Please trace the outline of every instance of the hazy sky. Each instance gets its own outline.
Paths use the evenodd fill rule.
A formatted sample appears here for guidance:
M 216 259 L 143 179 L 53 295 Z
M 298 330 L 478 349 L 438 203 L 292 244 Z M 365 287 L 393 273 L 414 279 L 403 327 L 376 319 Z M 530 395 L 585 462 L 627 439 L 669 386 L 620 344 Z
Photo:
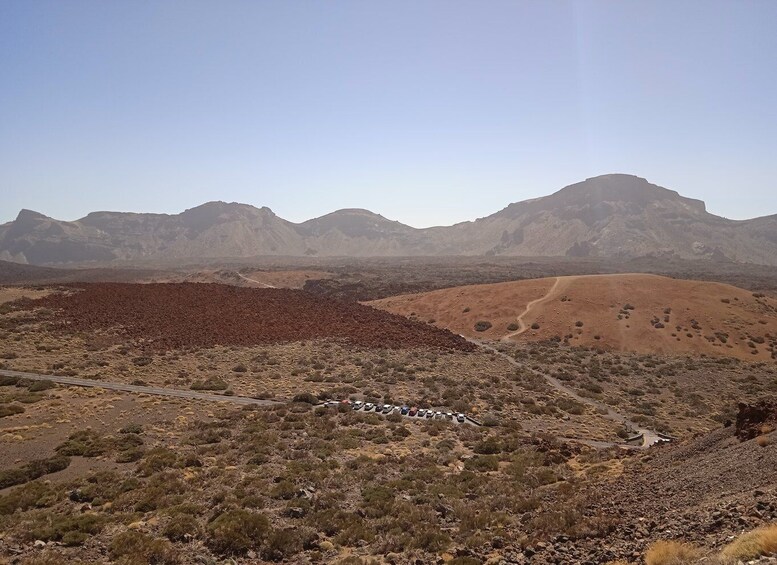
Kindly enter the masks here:
M 495 212 L 511 202 L 544 195 L 581 179 L 610 172 L 629 172 L 708 203 L 710 211 L 736 219 L 777 213 L 777 0 L 606 2 L 362 0 L 350 1 L 75 1 L 0 0 L 0 222 L 13 219 L 23 206 L 68 221 L 94 210 L 177 212 L 213 199 L 267 205 L 284 218 L 297 222 L 343 207 L 362 207 L 418 227 L 472 219 Z

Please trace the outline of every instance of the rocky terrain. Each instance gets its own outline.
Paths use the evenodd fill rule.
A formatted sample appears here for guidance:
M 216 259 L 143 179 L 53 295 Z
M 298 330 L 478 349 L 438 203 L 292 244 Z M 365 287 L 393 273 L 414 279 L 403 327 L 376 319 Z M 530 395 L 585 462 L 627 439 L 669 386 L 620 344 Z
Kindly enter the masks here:
M 104 283 L 65 287 L 65 292 L 57 292 L 36 300 L 23 300 L 16 304 L 16 308 L 33 310 L 33 316 L 41 316 L 40 321 L 48 321 L 53 329 L 65 332 L 114 332 L 120 339 L 143 343 L 144 348 L 160 350 L 227 345 L 251 345 L 309 340 L 325 338 L 367 347 L 391 348 L 408 347 L 430 347 L 451 348 L 467 351 L 474 349 L 471 344 L 455 334 L 355 303 L 345 303 L 290 289 L 256 289 L 214 284 L 183 283 L 171 284 L 144 284 Z
M 588 519 L 607 523 L 603 535 L 586 535 L 575 539 L 563 534 L 506 556 L 506 563 L 558 564 L 573 563 L 642 562 L 642 557 L 651 544 L 659 540 L 679 540 L 699 548 L 698 563 L 718 563 L 712 558 L 738 535 L 777 521 L 777 451 L 772 444 L 774 434 L 763 436 L 763 443 L 752 440 L 742 442 L 736 436 L 736 428 L 723 428 L 683 445 L 661 447 L 654 454 L 626 460 L 623 470 L 617 477 L 596 482 L 582 492 L 579 499 L 580 513 Z M 698 562 L 694 559 L 677 563 Z
M 210 202 L 176 215 L 108 212 L 94 212 L 74 222 L 59 221 L 34 211 L 22 210 L 14 221 L 0 226 L 0 259 L 41 265 L 107 263 L 120 261 L 237 258 L 264 256 L 341 256 L 372 257 L 477 255 L 484 256 L 593 257 L 626 259 L 637 257 L 684 258 L 775 265 L 777 261 L 777 215 L 743 221 L 733 221 L 708 213 L 702 201 L 688 199 L 636 176 L 617 174 L 596 177 L 564 188 L 550 196 L 512 204 L 490 216 L 452 226 L 416 229 L 363 209 L 344 209 L 296 225 L 279 217 L 270 210 L 237 203 Z
M 4 368 L 101 380 L 274 399 L 270 405 L 253 407 L 70 387 L 15 377 L 0 378 L 0 563 L 31 565 L 59 563 L 182 564 L 233 562 L 334 563 L 345 565 L 440 563 L 467 565 L 510 563 L 641 563 L 660 541 L 683 542 L 682 551 L 716 565 L 720 553 L 738 535 L 777 520 L 773 403 L 765 400 L 777 387 L 772 363 L 608 353 L 557 342 L 499 344 L 518 364 L 462 340 L 454 334 L 352 302 L 340 302 L 299 291 L 191 283 L 187 284 L 85 284 L 46 288 L 8 288 L 0 293 L 0 362 Z M 630 432 L 600 411 L 550 386 L 536 371 L 543 371 L 650 428 L 671 431 L 677 444 L 636 451 L 621 442 Z M 477 416 L 483 426 L 353 411 L 348 405 L 315 406 L 325 398 L 346 398 L 468 412 Z M 285 273 L 273 282 L 302 280 Z M 736 402 L 748 402 L 736 419 Z

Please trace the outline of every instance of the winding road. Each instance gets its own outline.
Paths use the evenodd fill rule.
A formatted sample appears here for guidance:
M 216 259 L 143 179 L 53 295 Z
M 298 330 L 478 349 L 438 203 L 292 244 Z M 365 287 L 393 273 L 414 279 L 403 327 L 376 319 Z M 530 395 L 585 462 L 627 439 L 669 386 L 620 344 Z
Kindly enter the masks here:
M 557 297 L 560 292 L 568 287 L 570 283 L 580 277 L 574 276 L 565 276 L 563 277 L 556 277 L 554 283 L 545 295 L 528 303 L 523 311 L 517 318 L 519 329 L 502 337 L 502 341 L 509 341 L 510 339 L 523 333 L 529 328 L 524 320 L 525 316 L 530 312 L 538 305 L 549 301 Z
M 277 288 L 277 287 L 257 280 L 249 278 L 238 272 L 238 276 L 244 280 L 250 282 L 260 285 L 265 288 Z
M 553 388 L 581 403 L 593 408 L 601 413 L 602 417 L 621 424 L 635 431 L 635 437 L 641 437 L 643 443 L 636 447 L 647 448 L 657 443 L 668 441 L 654 431 L 643 427 L 617 412 L 607 405 L 587 397 L 582 396 L 559 380 L 549 375 L 522 364 L 508 354 L 485 342 L 462 336 L 470 342 L 503 358 L 513 365 L 523 370 L 528 370 L 541 377 Z M 626 446 L 626 444 L 614 443 L 611 445 Z M 579 440 L 584 442 L 587 440 Z

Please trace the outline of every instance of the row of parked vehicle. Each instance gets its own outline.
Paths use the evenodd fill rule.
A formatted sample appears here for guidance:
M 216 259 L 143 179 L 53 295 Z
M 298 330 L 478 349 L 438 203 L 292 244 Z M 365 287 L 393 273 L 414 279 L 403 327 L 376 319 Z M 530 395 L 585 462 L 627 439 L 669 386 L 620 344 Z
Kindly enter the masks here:
M 330 401 L 325 404 L 330 405 L 334 405 L 339 404 L 350 405 L 351 409 L 355 411 L 359 410 L 387 415 L 397 413 L 402 416 L 430 419 L 437 419 L 454 420 L 460 423 L 464 423 L 467 418 L 465 414 L 461 413 L 446 412 L 407 406 L 408 405 L 399 406 L 399 405 L 366 403 L 359 400 L 352 402 L 348 399 L 340 401 Z

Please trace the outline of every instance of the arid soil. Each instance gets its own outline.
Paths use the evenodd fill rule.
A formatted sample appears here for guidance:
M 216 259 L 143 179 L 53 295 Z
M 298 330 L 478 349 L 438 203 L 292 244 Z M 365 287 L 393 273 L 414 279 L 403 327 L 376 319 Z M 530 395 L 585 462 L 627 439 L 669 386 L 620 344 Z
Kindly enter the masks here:
M 323 280 L 331 278 L 334 274 L 325 271 L 307 270 L 248 270 L 250 271 L 240 273 L 246 278 L 257 281 L 261 284 L 270 285 L 277 288 L 285 288 L 302 289 L 309 280 Z
M 735 419 L 737 401 L 752 402 L 777 388 L 777 372 L 772 361 L 628 354 L 574 346 L 572 340 L 499 342 L 499 347 L 520 362 L 518 368 L 486 350 L 461 350 L 454 334 L 354 304 L 345 305 L 295 291 L 187 284 L 179 285 L 83 285 L 22 303 L 7 302 L 0 311 L 0 362 L 5 368 L 186 389 L 197 388 L 279 400 L 274 407 L 249 408 L 16 381 L 0 381 L 0 486 L 0 523 L 0 564 L 51 565 L 55 563 L 188 564 L 277 562 L 355 565 L 451 562 L 455 565 L 514 563 L 641 563 L 648 544 L 659 539 L 686 539 L 715 551 L 736 534 L 776 519 L 774 433 L 758 428 L 758 438 L 739 443 L 724 421 Z M 613 443 L 628 434 L 594 410 L 550 388 L 534 370 L 545 371 L 571 387 L 649 426 L 676 434 L 679 446 L 641 451 L 589 448 L 588 443 L 564 438 Z M 348 407 L 314 407 L 309 402 L 331 397 L 426 406 L 471 412 L 487 424 L 481 427 L 355 412 Z M 304 320 L 323 315 L 330 325 L 313 325 L 319 337 L 276 342 L 277 330 L 288 332 L 287 313 L 299 310 Z M 385 347 L 376 320 L 396 324 L 422 345 Z M 548 294 L 546 281 L 536 281 L 523 306 Z M 149 343 L 164 331 L 182 342 Z M 366 345 L 351 337 L 357 330 L 369 336 Z M 215 344 L 212 336 L 236 339 L 233 343 Z
M 755 440 L 741 442 L 734 436 L 734 426 L 717 430 L 687 444 L 658 448 L 648 455 L 626 458 L 616 474 L 607 472 L 613 468 L 612 460 L 590 466 L 586 471 L 604 480 L 591 482 L 569 507 L 574 508 L 590 523 L 600 523 L 600 533 L 575 539 L 563 534 L 543 543 L 535 544 L 528 550 L 518 550 L 505 556 L 508 563 L 554 564 L 567 563 L 643 563 L 643 555 L 650 545 L 659 540 L 674 540 L 690 543 L 699 548 L 698 559 L 655 563 L 735 563 L 739 561 L 717 561 L 717 553 L 736 536 L 777 520 L 777 448 L 771 443 L 764 448 Z M 771 563 L 768 559 L 746 563 Z M 775 433 L 764 437 L 773 442 Z
M 774 359 L 777 340 L 777 299 L 724 284 L 677 280 L 653 275 L 632 274 L 625 275 L 575 276 L 453 288 L 413 295 L 398 296 L 370 302 L 372 306 L 433 324 L 460 334 L 487 339 L 509 338 L 524 341 L 563 340 L 573 345 L 598 347 L 610 350 L 660 354 L 729 356 L 756 361 Z M 477 331 L 478 320 L 490 324 L 485 331 Z
M 704 434 L 734 419 L 737 413 L 737 402 L 754 403 L 764 396 L 777 395 L 777 364 L 770 362 L 753 362 L 727 357 L 683 357 L 609 352 L 596 348 L 572 347 L 561 342 L 500 342 L 499 348 L 526 366 L 546 373 L 558 379 L 581 395 L 603 403 L 628 416 L 630 420 L 649 428 L 667 433 L 681 440 Z
M 211 284 L 87 284 L 70 287 L 70 292 L 53 294 L 38 300 L 25 302 L 22 307 L 30 309 L 47 309 L 54 315 L 53 327 L 64 332 L 114 332 L 127 340 L 142 341 L 144 349 L 159 350 L 226 345 L 250 345 L 287 342 L 323 338 L 339 340 L 366 347 L 435 347 L 472 350 L 473 346 L 460 337 L 443 330 L 364 306 L 317 297 L 304 292 L 284 289 L 253 289 Z

